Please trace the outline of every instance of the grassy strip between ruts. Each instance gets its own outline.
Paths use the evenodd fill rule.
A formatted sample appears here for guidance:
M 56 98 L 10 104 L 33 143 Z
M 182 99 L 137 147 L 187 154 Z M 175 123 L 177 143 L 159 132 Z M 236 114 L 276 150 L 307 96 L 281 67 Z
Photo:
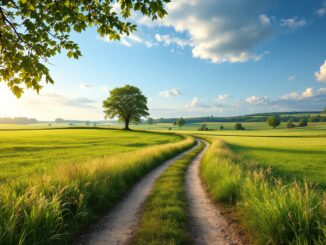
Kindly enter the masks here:
M 68 164 L 64 166 L 59 166 L 57 170 L 42 176 L 37 175 L 33 178 L 15 180 L 5 185 L 0 186 L 0 244 L 68 244 L 74 234 L 108 210 L 138 181 L 151 170 L 173 156 L 191 147 L 195 142 L 193 138 L 187 138 L 179 142 L 149 147 L 136 151 L 117 154 L 105 159 L 90 161 L 78 165 L 74 164 Z
M 223 141 L 215 139 L 206 138 L 211 144 L 203 159 L 201 166 L 201 175 L 208 191 L 213 199 L 218 202 L 223 202 L 234 206 L 240 214 L 240 219 L 241 223 L 248 231 L 252 238 L 252 244 L 294 244 L 298 245 L 319 244 L 326 244 L 326 199 L 325 192 L 313 188 L 307 183 L 301 184 L 294 182 L 287 184 L 282 184 L 281 180 L 276 180 L 271 174 L 270 169 L 263 169 L 247 164 L 242 157 L 232 152 Z
M 184 181 L 187 167 L 196 156 L 203 148 L 205 144 L 201 143 L 195 149 L 185 155 L 170 166 L 159 178 L 155 184 L 148 199 L 147 199 L 144 212 L 141 218 L 140 223 L 135 233 L 134 237 L 133 244 L 143 245 L 154 244 L 187 244 L 191 243 L 191 239 L 190 235 L 186 195 L 184 187 Z

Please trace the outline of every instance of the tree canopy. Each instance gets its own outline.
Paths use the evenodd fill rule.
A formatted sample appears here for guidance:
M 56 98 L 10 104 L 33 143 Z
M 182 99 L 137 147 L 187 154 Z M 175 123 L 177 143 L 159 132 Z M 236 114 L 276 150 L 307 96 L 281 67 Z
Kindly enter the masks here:
M 113 89 L 110 93 L 109 97 L 103 101 L 103 108 L 105 109 L 104 113 L 106 118 L 111 118 L 117 117 L 125 123 L 125 129 L 129 129 L 130 122 L 140 122 L 141 117 L 145 117 L 149 115 L 148 110 L 147 103 L 147 99 L 142 93 L 139 88 L 130 85 L 126 85 L 126 86 Z
M 177 119 L 176 121 L 176 125 L 178 125 L 180 129 L 182 128 L 185 123 L 186 125 L 186 123 L 185 119 L 181 117 L 182 118 Z
M 268 125 L 274 128 L 278 127 L 281 123 L 281 120 L 279 116 L 275 115 L 268 117 L 267 121 Z
M 245 129 L 242 125 L 241 123 L 236 123 L 235 126 L 235 130 L 245 130 Z
M 78 45 L 69 38 L 72 31 L 79 32 L 83 31 L 88 27 L 95 26 L 98 32 L 101 37 L 107 36 L 112 40 L 119 40 L 122 35 L 127 35 L 136 30 L 136 25 L 127 20 L 133 12 L 139 12 L 153 19 L 162 18 L 167 14 L 163 5 L 171 0 L 119 0 L 115 1 L 111 0 L 65 0 L 61 1 L 57 0 L 2 0 L 0 8 L 0 81 L 5 82 L 14 94 L 18 97 L 20 97 L 25 88 L 31 88 L 39 92 L 42 87 L 41 82 L 50 83 L 54 83 L 47 66 L 48 59 L 65 50 L 68 57 L 77 59 L 82 55 Z
M 295 127 L 295 125 L 291 119 L 287 122 L 287 128 L 289 128 L 290 129 Z

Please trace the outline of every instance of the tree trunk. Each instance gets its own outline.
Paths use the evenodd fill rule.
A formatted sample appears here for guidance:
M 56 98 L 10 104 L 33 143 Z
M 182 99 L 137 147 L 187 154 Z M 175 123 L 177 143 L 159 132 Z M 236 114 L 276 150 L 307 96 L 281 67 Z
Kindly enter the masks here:
M 125 125 L 124 129 L 127 130 L 129 130 L 129 118 L 127 119 L 125 119 Z

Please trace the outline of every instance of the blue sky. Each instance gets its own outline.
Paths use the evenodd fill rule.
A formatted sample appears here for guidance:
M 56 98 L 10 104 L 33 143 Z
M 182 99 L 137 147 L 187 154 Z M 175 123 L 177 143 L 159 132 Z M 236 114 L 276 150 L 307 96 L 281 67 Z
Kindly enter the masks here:
M 46 85 L 39 96 L 32 91 L 26 92 L 20 100 L 15 99 L 1 83 L 0 96 L 8 106 L 0 109 L 0 116 L 22 116 L 35 117 L 41 120 L 51 120 L 57 117 L 68 119 L 99 120 L 103 118 L 101 103 L 108 95 L 110 89 L 127 84 L 138 86 L 148 98 L 151 117 L 205 116 L 209 115 L 220 116 L 239 115 L 258 112 L 285 111 L 320 110 L 326 106 L 326 1 L 322 0 L 189 0 L 176 0 L 166 6 L 169 14 L 164 20 L 153 22 L 141 16 L 135 15 L 132 21 L 138 24 L 138 31 L 129 37 L 123 37 L 120 42 L 112 42 L 98 36 L 95 29 L 90 29 L 81 34 L 72 34 L 72 38 L 80 45 L 84 57 L 76 61 L 67 58 L 64 53 L 51 60 L 50 70 L 56 85 Z

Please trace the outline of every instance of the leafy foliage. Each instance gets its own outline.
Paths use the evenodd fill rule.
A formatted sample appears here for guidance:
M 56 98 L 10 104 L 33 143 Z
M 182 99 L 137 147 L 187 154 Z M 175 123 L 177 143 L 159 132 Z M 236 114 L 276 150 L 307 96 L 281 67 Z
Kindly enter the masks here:
M 201 131 L 205 131 L 209 130 L 206 124 L 202 124 L 199 128 L 198 130 Z
M 268 125 L 274 128 L 278 127 L 281 123 L 281 120 L 279 116 L 275 115 L 268 117 L 267 121 Z
M 291 119 L 290 119 L 287 124 L 287 128 L 289 128 L 290 129 L 295 127 L 295 125 L 292 121 Z
M 148 117 L 147 122 L 150 126 L 151 125 L 154 123 L 154 119 L 150 117 Z
M 82 55 L 78 45 L 70 39 L 70 33 L 74 31 L 79 33 L 83 31 L 88 27 L 96 26 L 98 34 L 102 37 L 107 36 L 112 40 L 119 40 L 121 35 L 127 35 L 136 30 L 136 26 L 128 20 L 133 11 L 141 13 L 154 19 L 161 18 L 167 14 L 164 8 L 164 4 L 170 0 L 120 0 L 116 1 L 110 0 L 66 0 L 62 1 L 44 0 L 40 1 L 36 0 L 2 0 L 0 7 L 0 80 L 5 82 L 16 96 L 19 97 L 23 94 L 24 87 L 33 89 L 39 92 L 42 87 L 41 82 L 43 79 L 47 83 L 55 83 L 50 75 L 49 70 L 46 65 L 48 59 L 65 50 L 68 57 L 77 59 Z M 115 4 L 121 10 L 118 14 L 114 7 Z
M 245 129 L 242 125 L 241 123 L 236 123 L 235 126 L 235 130 L 244 130 Z
M 299 126 L 302 127 L 306 127 L 308 124 L 308 120 L 304 118 L 302 118 L 299 122 Z
M 185 125 L 183 124 L 186 124 L 185 118 L 184 120 L 182 117 L 176 120 L 176 125 L 178 125 L 180 129 Z
M 110 95 L 107 100 L 103 101 L 103 106 L 106 110 L 104 112 L 107 118 L 112 118 L 117 117 L 121 120 L 125 122 L 125 129 L 129 129 L 129 122 L 139 122 L 142 116 L 143 117 L 149 116 L 147 104 L 147 99 L 138 88 L 130 85 L 126 85 L 126 86 L 113 89 L 110 93 Z

